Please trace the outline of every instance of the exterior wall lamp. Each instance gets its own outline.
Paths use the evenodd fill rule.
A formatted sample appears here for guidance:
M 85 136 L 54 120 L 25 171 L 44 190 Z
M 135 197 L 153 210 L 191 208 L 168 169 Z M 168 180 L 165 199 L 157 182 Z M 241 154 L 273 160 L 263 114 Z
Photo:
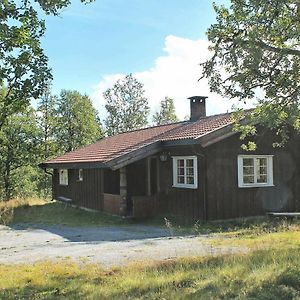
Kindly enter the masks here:
M 159 157 L 160 157 L 160 161 L 164 162 L 167 161 L 168 157 L 168 153 L 164 152 L 162 152 Z

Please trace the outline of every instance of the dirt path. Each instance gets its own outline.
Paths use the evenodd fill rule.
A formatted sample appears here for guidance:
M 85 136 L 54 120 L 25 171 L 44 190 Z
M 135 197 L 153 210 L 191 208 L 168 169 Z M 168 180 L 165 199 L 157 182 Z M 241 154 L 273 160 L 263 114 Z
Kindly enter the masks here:
M 101 264 L 106 267 L 125 265 L 129 262 L 143 260 L 163 260 L 178 257 L 199 255 L 201 256 L 214 255 L 226 253 L 234 253 L 247 252 L 247 249 L 235 247 L 215 247 L 209 244 L 215 237 L 207 235 L 197 236 L 172 236 L 169 231 L 156 227 L 146 226 L 111 227 L 99 228 L 94 227 L 90 228 L 79 228 L 56 226 L 49 226 L 31 225 L 28 229 L 28 225 L 17 225 L 13 227 L 0 226 L 0 264 L 31 263 L 46 259 L 51 260 L 55 260 L 65 258 L 70 258 L 79 261 L 88 261 Z

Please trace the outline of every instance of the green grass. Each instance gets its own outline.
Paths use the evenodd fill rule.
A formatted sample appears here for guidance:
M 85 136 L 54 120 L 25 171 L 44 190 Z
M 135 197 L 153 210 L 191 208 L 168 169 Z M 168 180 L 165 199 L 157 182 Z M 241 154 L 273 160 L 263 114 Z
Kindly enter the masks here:
M 149 264 L 133 264 L 126 267 L 105 270 L 97 265 L 76 264 L 70 261 L 66 261 L 59 263 L 44 262 L 33 265 L 0 266 L 0 299 L 54 299 L 58 297 L 64 299 L 201 299 L 300 299 L 300 233 L 296 231 L 288 231 L 261 235 L 257 237 L 256 246 L 261 245 L 253 252 L 246 255 L 230 255 L 206 258 L 193 258 Z M 273 243 L 268 242 L 268 249 L 261 247 L 265 238 Z
M 27 199 L 25 200 L 11 200 L 7 202 L 0 202 L 0 223 L 10 225 L 10 224 L 25 223 L 31 224 L 35 223 L 51 225 L 81 226 L 110 226 L 115 225 L 117 226 L 129 224 L 130 221 L 117 216 L 112 216 L 104 213 L 87 211 L 69 206 L 65 208 L 65 204 L 39 199 Z M 1 211 L 2 213 L 2 219 L 1 216 Z
M 113 216 L 100 212 L 87 211 L 69 206 L 66 207 L 63 203 L 34 198 L 28 199 L 16 199 L 5 202 L 0 202 L 0 224 L 9 224 L 25 223 L 32 224 L 37 223 L 51 225 L 82 226 L 118 226 L 136 224 L 150 225 L 164 227 L 169 229 L 170 233 L 195 234 L 213 234 L 235 236 L 246 236 L 249 234 L 259 234 L 279 231 L 284 231 L 288 224 L 286 221 L 279 220 L 270 220 L 266 218 L 244 219 L 229 221 L 223 221 L 199 222 L 190 221 L 185 218 L 184 220 L 177 219 L 171 216 L 166 217 L 158 217 L 145 220 L 125 219 L 118 216 Z
M 19 265 L 0 265 L 0 299 L 138 299 L 300 299 L 300 224 L 298 220 L 291 224 L 287 222 L 271 221 L 263 218 L 256 220 L 243 220 L 231 222 L 218 222 L 187 224 L 182 225 L 170 220 L 166 222 L 170 231 L 189 233 L 210 233 L 219 237 L 207 243 L 212 243 L 216 246 L 242 246 L 250 249 L 249 254 L 219 256 L 215 257 L 195 257 L 154 263 L 148 262 L 132 264 L 128 266 L 106 270 L 95 264 L 77 263 L 67 260 L 56 262 L 42 262 L 31 265 L 27 264 Z M 105 214 L 88 212 L 82 210 L 69 207 L 65 209 L 63 204 L 44 201 L 37 199 L 15 200 L 8 203 L 0 203 L 0 213 L 11 223 L 27 223 L 62 224 L 70 226 L 96 226 L 125 225 L 133 222 L 117 217 L 112 217 Z M 160 218 L 143 224 L 162 224 Z

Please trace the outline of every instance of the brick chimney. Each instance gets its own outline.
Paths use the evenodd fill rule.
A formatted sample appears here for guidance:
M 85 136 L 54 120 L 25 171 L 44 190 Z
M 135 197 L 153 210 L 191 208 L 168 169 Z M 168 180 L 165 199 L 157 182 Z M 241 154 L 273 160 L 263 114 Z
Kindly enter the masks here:
M 190 121 L 195 121 L 201 118 L 206 116 L 206 96 L 194 96 L 187 98 L 190 99 Z

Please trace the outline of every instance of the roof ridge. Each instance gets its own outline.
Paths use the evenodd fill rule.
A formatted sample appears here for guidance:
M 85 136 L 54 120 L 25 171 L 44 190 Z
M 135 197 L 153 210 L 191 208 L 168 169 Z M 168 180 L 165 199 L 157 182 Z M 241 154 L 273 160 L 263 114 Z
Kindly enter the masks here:
M 190 122 L 189 120 L 182 120 L 184 121 L 179 121 L 165 124 L 155 125 L 151 126 L 138 129 L 133 129 L 128 131 L 120 132 L 114 135 L 113 136 L 129 133 L 138 131 L 142 131 L 144 130 L 156 128 L 165 126 L 169 126 L 171 125 L 183 123 Z
M 138 147 L 140 145 L 145 144 L 145 146 L 152 144 L 156 142 L 160 142 L 161 141 L 160 138 L 162 135 L 169 133 L 173 130 L 178 128 L 182 128 L 182 126 L 178 126 L 174 128 L 171 128 L 168 130 L 159 134 L 149 138 L 143 141 L 136 144 L 130 146 L 117 152 L 116 153 L 116 154 L 122 152 L 126 150 L 128 150 L 134 147 Z M 171 125 L 183 123 L 185 123 L 188 121 L 181 121 L 183 122 L 178 122 L 167 124 L 165 125 Z M 149 127 L 149 129 L 151 128 L 158 127 L 162 127 L 160 126 L 155 126 L 153 127 Z M 110 159 L 106 162 L 112 161 L 114 158 Z
M 203 120 L 209 118 L 220 116 L 228 114 L 231 114 L 235 112 L 227 112 L 225 113 L 215 114 L 213 115 L 201 117 L 198 119 L 194 121 L 188 120 L 179 121 L 165 124 L 155 125 L 150 126 L 142 128 L 129 130 L 128 131 L 120 132 L 112 136 L 114 136 L 129 133 L 139 131 L 155 128 L 172 125 L 176 124 L 185 123 L 191 124 L 196 122 L 200 120 Z M 110 136 L 106 137 L 104 138 L 107 138 L 112 137 Z M 178 128 L 177 126 L 176 128 Z M 174 127 L 173 129 L 175 129 Z

